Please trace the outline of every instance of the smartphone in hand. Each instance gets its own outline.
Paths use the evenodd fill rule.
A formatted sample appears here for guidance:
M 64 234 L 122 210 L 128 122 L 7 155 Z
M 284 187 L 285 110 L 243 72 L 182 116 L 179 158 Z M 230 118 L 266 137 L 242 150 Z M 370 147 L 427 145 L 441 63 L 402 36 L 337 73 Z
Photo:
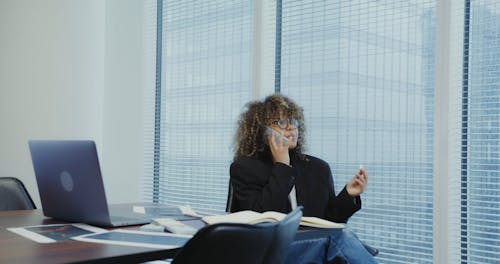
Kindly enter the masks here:
M 279 132 L 269 127 L 266 127 L 264 134 L 264 141 L 267 145 L 268 143 L 268 136 L 272 134 L 276 144 L 280 143 L 279 142 L 279 139 L 281 135 Z M 285 146 L 288 140 L 287 138 L 283 136 L 283 142 L 282 140 L 283 146 Z

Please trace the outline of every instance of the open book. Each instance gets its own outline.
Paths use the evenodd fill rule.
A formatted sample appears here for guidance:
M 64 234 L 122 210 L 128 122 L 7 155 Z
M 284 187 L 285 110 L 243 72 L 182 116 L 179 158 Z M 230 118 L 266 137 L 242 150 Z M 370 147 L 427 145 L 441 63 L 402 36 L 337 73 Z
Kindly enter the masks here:
M 286 214 L 278 212 L 272 211 L 268 211 L 263 213 L 247 210 L 246 211 L 242 211 L 225 215 L 219 215 L 205 216 L 201 219 L 208 224 L 225 223 L 236 223 L 255 224 L 263 222 L 273 222 L 280 221 L 287 216 Z M 337 223 L 315 217 L 310 217 L 302 216 L 300 224 L 302 226 L 306 226 L 320 228 L 343 228 L 346 226 L 343 224 Z

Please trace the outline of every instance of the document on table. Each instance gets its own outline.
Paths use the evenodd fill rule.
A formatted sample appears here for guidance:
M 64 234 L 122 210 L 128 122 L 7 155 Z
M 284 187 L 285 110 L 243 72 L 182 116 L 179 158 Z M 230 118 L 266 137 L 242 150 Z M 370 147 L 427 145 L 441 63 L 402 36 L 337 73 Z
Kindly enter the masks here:
M 81 235 L 72 239 L 87 242 L 102 243 L 120 245 L 133 246 L 168 249 L 183 247 L 186 242 L 193 236 L 189 235 L 184 235 L 159 232 L 149 232 L 133 230 L 117 229 L 113 230 L 94 234 Z
M 162 205 L 160 204 L 157 205 L 133 206 L 133 212 L 136 213 L 148 215 L 155 218 L 170 218 L 181 221 L 186 220 L 192 220 L 201 218 L 202 216 L 196 213 L 189 205 L 183 206 L 176 206 Z
M 87 234 L 90 234 L 107 231 L 104 229 L 100 228 L 81 223 L 74 223 L 72 224 L 59 224 L 41 225 L 22 227 L 7 228 L 7 230 L 32 240 L 39 243 L 50 243 L 72 239 L 74 237 Z

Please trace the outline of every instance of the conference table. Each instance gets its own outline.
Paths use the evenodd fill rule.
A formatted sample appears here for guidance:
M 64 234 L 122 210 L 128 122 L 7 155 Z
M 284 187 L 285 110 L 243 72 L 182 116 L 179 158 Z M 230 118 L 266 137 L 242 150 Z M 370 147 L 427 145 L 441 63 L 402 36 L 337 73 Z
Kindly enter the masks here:
M 10 231 L 6 228 L 67 223 L 65 222 L 50 218 L 44 217 L 42 210 L 38 209 L 36 210 L 4 211 L 0 213 L 0 263 L 102 263 L 138 263 L 161 259 L 172 258 L 179 249 L 164 249 L 119 245 L 86 242 L 71 240 L 61 241 L 53 243 L 38 243 Z M 335 232 L 335 230 L 303 229 L 298 232 L 294 243 L 296 248 L 302 248 L 306 245 L 311 245 L 317 248 L 323 247 L 327 244 L 329 232 Z M 137 227 L 128 227 L 133 228 L 137 229 Z M 294 247 L 293 243 L 291 251 Z
M 0 263 L 105 263 L 138 263 L 152 260 L 163 259 L 173 256 L 178 249 L 163 249 L 116 245 L 108 244 L 83 242 L 72 240 L 50 243 L 39 243 L 11 232 L 5 228 L 65 223 L 66 222 L 44 217 L 41 210 L 24 210 L 22 211 L 10 211 L 0 212 Z

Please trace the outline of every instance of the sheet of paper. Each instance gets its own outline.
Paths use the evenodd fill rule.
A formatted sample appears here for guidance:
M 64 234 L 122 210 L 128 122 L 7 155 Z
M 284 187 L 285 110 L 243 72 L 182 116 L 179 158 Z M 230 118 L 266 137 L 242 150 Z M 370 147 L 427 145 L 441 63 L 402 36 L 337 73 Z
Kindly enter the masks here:
M 134 213 L 145 214 L 146 212 L 146 210 L 144 206 L 133 206 L 133 211 Z
M 203 216 L 199 214 L 194 211 L 189 205 L 184 205 L 186 206 L 179 206 L 179 208 L 184 215 L 196 217 L 201 217 Z
M 72 239 L 74 237 L 86 234 L 92 234 L 98 232 L 102 232 L 106 230 L 104 229 L 80 223 L 75 223 L 73 224 L 61 224 L 41 225 L 22 227 L 7 228 L 7 230 L 32 240 L 39 243 L 50 243 Z
M 193 236 L 168 233 L 150 232 L 139 231 L 135 230 L 116 229 L 110 231 L 94 234 L 88 234 L 72 238 L 75 240 L 88 242 L 101 243 L 120 245 L 144 247 L 169 249 L 172 248 L 180 248 Z
M 135 206 L 134 205 L 132 209 L 134 213 L 145 214 L 155 218 L 166 217 L 181 221 L 184 220 L 194 220 L 203 216 L 194 211 L 189 205 L 179 206 L 173 206 L 163 205 L 159 204 L 159 205 Z

